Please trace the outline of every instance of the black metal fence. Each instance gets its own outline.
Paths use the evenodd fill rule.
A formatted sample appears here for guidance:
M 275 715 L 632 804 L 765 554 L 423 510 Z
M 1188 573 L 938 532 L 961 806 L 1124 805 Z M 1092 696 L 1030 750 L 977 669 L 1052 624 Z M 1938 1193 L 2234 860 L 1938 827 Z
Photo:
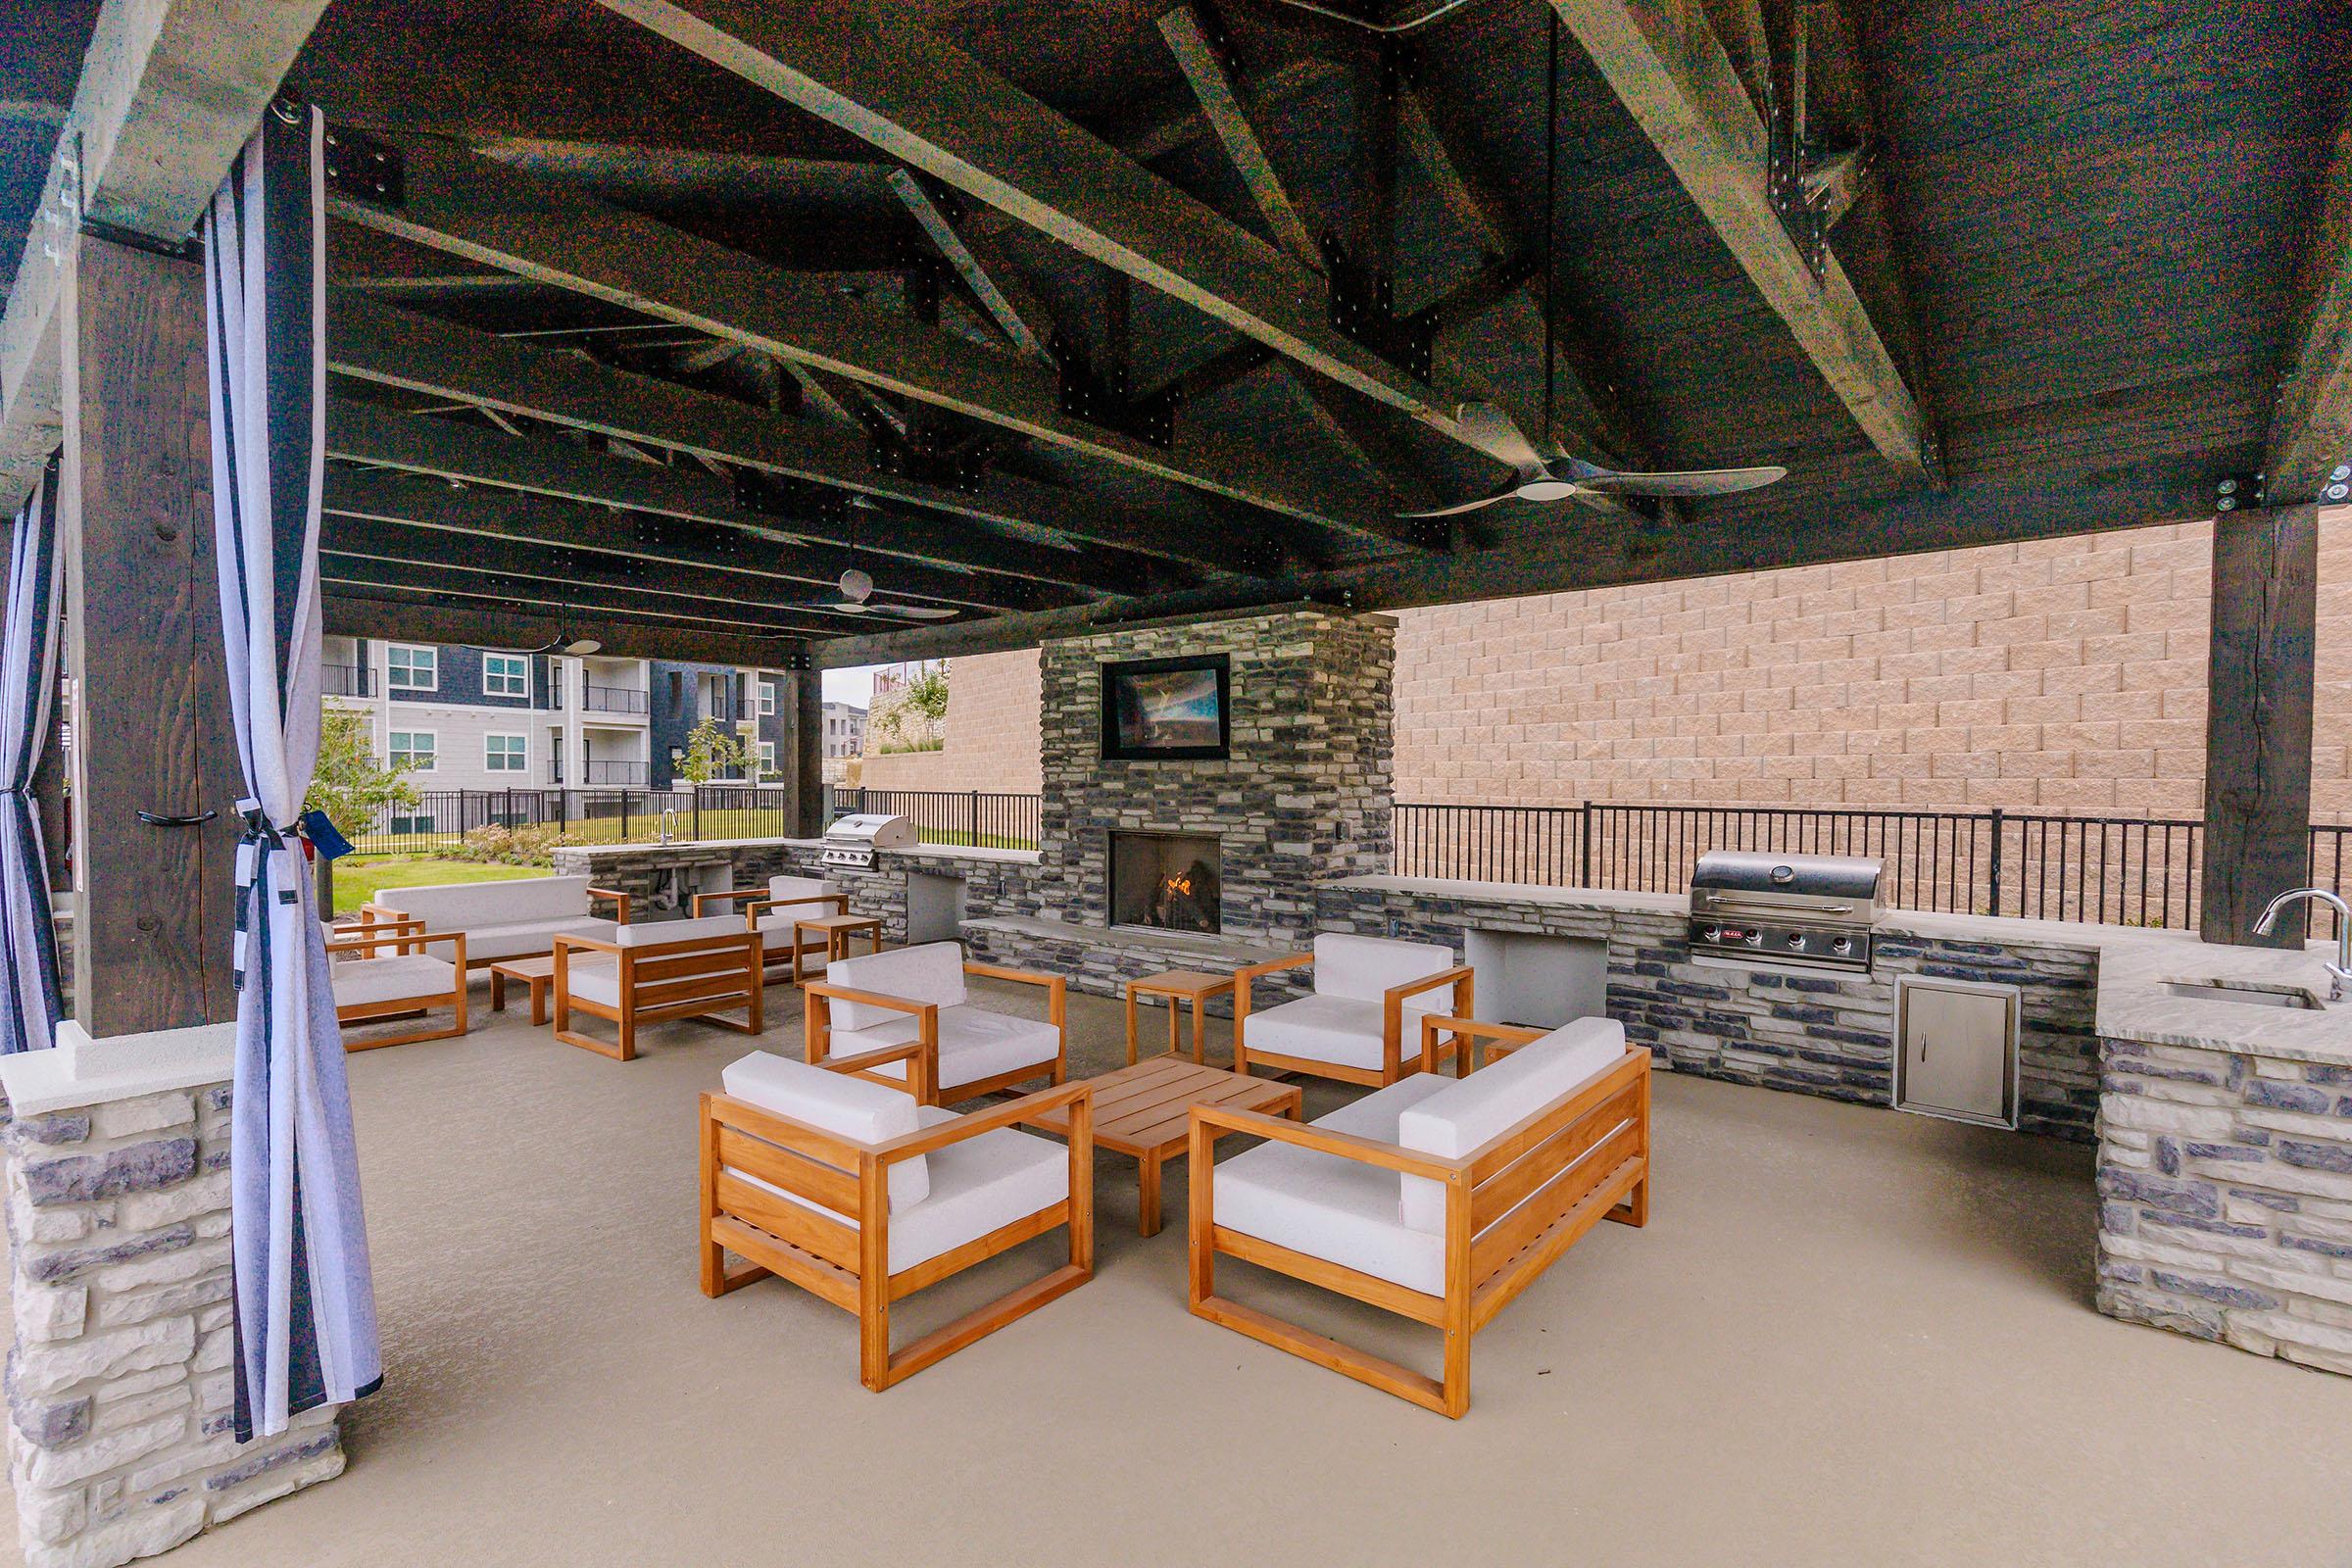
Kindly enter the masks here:
M 781 837 L 794 832 L 791 790 L 746 783 L 682 786 L 666 790 L 635 788 L 520 788 L 498 791 L 422 791 L 416 806 L 396 808 L 350 837 L 357 853 L 370 855 L 436 854 L 461 849 L 468 835 L 486 827 L 554 829 L 565 843 L 584 844 L 700 840 Z M 1034 850 L 1039 842 L 1040 797 L 1033 795 L 973 792 L 891 791 L 828 787 L 826 821 L 857 810 L 905 814 L 912 820 L 922 843 Z
M 1717 848 L 1867 856 L 1886 861 L 1886 902 L 1906 908 L 2172 928 L 2193 927 L 2197 916 L 2202 823 L 2195 820 L 2027 813 L 1641 806 L 1590 803 L 1567 807 L 1398 804 L 1396 818 L 1396 868 L 1404 875 L 1677 893 L 1685 891 L 1699 855 Z M 2313 825 L 2310 835 L 2310 880 L 2340 893 L 2352 887 L 2352 825 Z M 2332 935 L 2333 916 L 2315 910 L 2314 934 Z

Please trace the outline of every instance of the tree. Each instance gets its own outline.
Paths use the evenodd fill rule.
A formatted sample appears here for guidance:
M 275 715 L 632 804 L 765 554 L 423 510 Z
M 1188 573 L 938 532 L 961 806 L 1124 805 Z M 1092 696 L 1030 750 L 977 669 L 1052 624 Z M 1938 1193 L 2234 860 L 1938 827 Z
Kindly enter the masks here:
M 740 737 L 711 717 L 705 717 L 690 734 L 684 754 L 673 768 L 677 776 L 696 786 L 707 783 L 722 772 L 746 767 L 751 761 L 749 751 Z
M 944 738 L 944 721 L 948 710 L 950 695 L 949 673 L 944 663 L 936 666 L 921 666 L 886 707 L 877 703 L 874 723 L 891 744 L 883 745 L 882 751 L 924 751 L 941 749 Z
M 374 757 L 370 722 L 365 713 L 330 707 L 323 711 L 317 768 L 305 802 L 306 809 L 323 811 L 348 836 L 356 837 L 370 830 L 390 808 L 416 806 L 420 795 L 406 776 L 413 764 L 405 760 L 394 764 L 378 762 Z

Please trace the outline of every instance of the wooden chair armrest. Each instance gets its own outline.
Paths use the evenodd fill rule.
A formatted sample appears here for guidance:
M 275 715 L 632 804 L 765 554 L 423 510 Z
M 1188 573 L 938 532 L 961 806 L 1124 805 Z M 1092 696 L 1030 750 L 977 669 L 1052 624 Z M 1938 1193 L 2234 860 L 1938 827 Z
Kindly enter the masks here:
M 919 1018 L 927 1012 L 936 1014 L 938 1004 L 840 986 L 820 981 L 809 981 L 802 988 L 805 996 L 821 997 L 832 1001 L 874 1006 L 907 1013 Z
M 1283 957 L 1244 967 L 1236 971 L 1235 976 L 1238 985 L 1247 986 L 1250 981 L 1270 973 L 1312 963 L 1314 955 L 1310 952 L 1290 955 Z
M 1435 1071 L 1437 1034 L 1443 1030 L 1455 1038 L 1457 1052 L 1469 1053 L 1478 1041 L 1489 1042 L 1488 1059 L 1490 1063 L 1510 1050 L 1542 1038 L 1546 1031 L 1454 1016 L 1423 1014 L 1421 1026 L 1421 1071 Z
M 592 886 L 586 890 L 586 896 L 592 902 L 602 899 L 613 902 L 616 906 L 615 923 L 630 924 L 631 896 L 623 891 L 601 889 Z
M 965 974 L 1004 981 L 1051 987 L 1067 986 L 1065 977 L 1034 971 L 1027 971 L 986 963 L 966 961 L 963 965 Z
M 789 906 L 812 904 L 834 906 L 837 913 L 844 915 L 851 913 L 847 894 L 800 895 L 794 898 L 765 900 L 751 906 L 750 912 L 755 920 L 760 916 Z
M 1446 986 L 1457 984 L 1462 980 L 1473 977 L 1475 972 L 1470 965 L 1456 965 L 1441 972 L 1416 980 L 1408 981 L 1384 990 L 1384 999 L 1400 1004 L 1406 998 Z
M 1394 1145 L 1270 1115 L 1221 1106 L 1193 1106 L 1189 1114 L 1194 1122 L 1221 1131 L 1240 1132 L 1304 1148 L 1406 1174 L 1446 1181 L 1468 1169 L 1467 1161 L 1418 1153 Z
M 617 956 L 622 951 L 620 945 L 611 940 L 574 934 L 564 934 L 553 937 L 551 947 L 551 956 L 560 956 L 567 950 L 575 948 L 611 954 Z
M 920 1155 L 987 1132 L 1021 1123 L 1034 1122 L 1043 1115 L 1085 1099 L 1091 1103 L 1092 1085 L 1079 1081 L 1033 1093 L 997 1106 L 959 1116 L 956 1121 L 937 1125 L 875 1146 L 875 1155 L 885 1164 Z
M 432 933 L 421 930 L 422 921 L 405 922 L 398 928 L 388 926 L 376 928 L 380 934 L 342 936 L 330 939 L 324 947 L 330 956 L 393 948 L 410 949 L 436 943 L 454 944 L 457 963 L 463 964 L 466 938 L 463 932 Z M 418 928 L 414 930 L 406 928 L 411 924 Z
M 693 896 L 692 913 L 695 918 L 703 917 L 710 906 L 731 903 L 736 901 L 763 897 L 764 889 L 751 888 L 706 893 L 698 893 Z
M 911 1060 L 923 1054 L 921 1043 L 917 1041 L 838 1057 L 828 1054 L 817 1064 L 824 1069 L 847 1073 L 854 1073 L 896 1060 Z

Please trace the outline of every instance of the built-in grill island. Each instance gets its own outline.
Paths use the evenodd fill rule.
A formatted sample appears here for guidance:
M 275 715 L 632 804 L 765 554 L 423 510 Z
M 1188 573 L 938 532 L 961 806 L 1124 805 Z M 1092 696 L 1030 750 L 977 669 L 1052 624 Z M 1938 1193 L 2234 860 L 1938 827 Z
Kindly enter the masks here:
M 1762 965 L 1867 974 L 1871 967 L 1879 887 L 1885 863 L 1877 858 L 1715 850 L 1698 858 L 1690 889 L 1689 939 L 1693 956 L 1702 963 L 1747 968 Z

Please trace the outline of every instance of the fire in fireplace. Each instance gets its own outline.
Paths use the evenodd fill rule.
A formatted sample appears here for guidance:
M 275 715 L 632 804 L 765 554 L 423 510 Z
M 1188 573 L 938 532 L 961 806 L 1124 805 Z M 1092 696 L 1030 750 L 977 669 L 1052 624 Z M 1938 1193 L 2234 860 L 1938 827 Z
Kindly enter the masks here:
M 1202 835 L 1114 831 L 1110 839 L 1110 923 L 1212 934 L 1221 930 L 1221 853 L 1218 838 Z

